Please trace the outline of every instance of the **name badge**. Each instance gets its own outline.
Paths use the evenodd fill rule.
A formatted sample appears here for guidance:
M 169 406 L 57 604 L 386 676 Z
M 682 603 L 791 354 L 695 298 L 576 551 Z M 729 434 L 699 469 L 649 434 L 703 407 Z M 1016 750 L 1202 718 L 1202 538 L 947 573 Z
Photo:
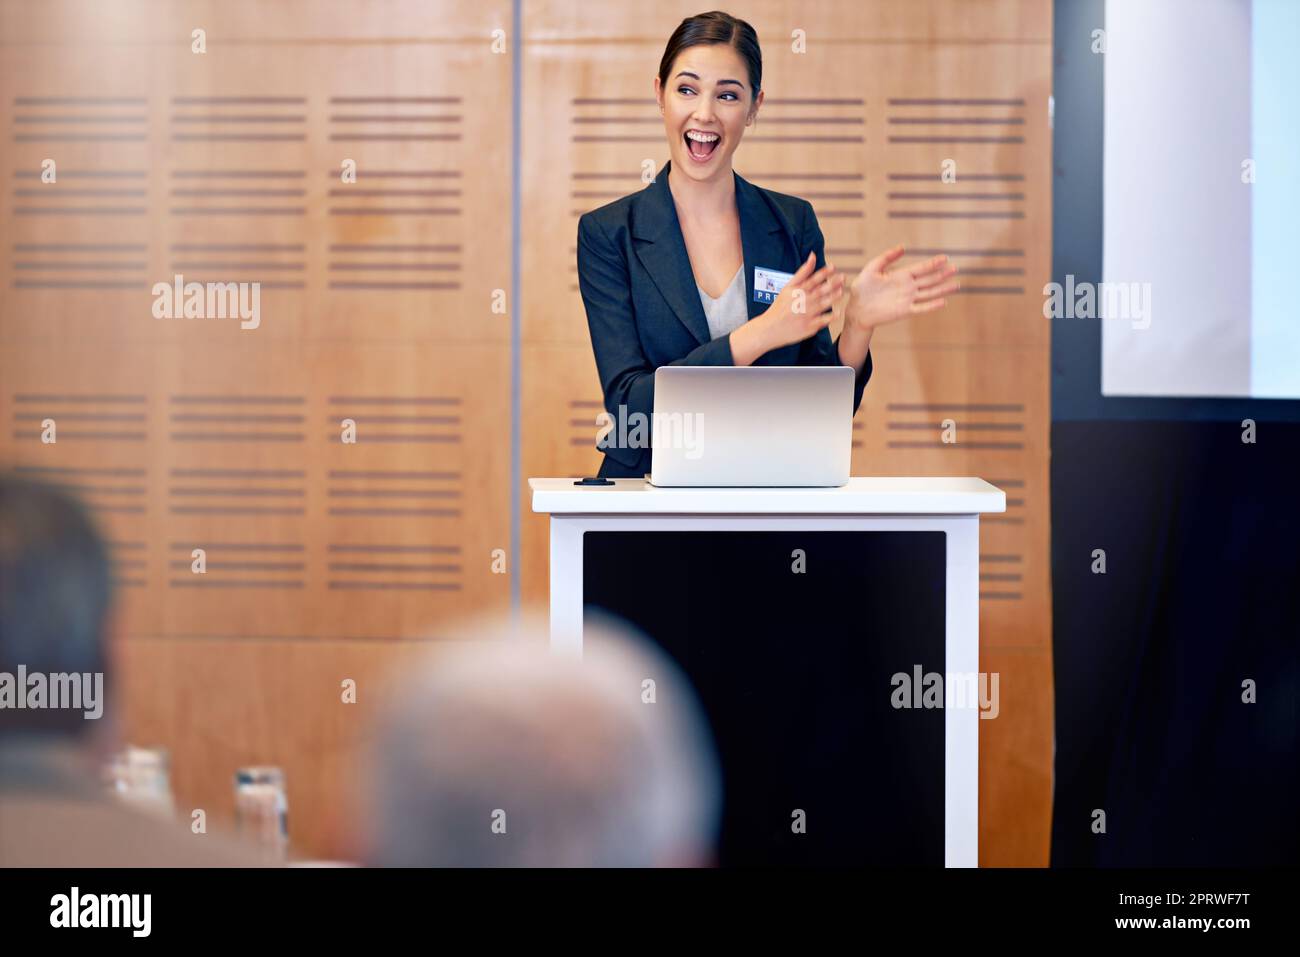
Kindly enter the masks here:
M 764 303 L 772 303 L 786 283 L 792 278 L 793 274 L 766 267 L 755 267 L 754 271 L 753 296 L 754 301 Z

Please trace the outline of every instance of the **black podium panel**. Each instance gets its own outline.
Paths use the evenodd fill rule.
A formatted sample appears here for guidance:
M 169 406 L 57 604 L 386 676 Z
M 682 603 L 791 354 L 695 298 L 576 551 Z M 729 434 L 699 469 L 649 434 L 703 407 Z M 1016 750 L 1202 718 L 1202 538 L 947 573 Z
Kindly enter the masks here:
M 945 535 L 941 532 L 619 531 L 584 534 L 584 611 L 617 615 L 641 629 L 677 661 L 702 700 L 721 755 L 725 795 L 719 863 L 723 865 L 944 865 L 944 720 L 942 708 L 896 708 L 896 676 L 945 672 Z M 795 810 L 805 813 L 806 833 L 794 833 Z

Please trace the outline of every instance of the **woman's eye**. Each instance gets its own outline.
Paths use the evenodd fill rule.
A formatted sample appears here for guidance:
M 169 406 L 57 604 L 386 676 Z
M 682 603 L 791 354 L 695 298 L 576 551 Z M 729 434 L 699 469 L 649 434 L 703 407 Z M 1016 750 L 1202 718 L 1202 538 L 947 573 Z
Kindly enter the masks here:
M 680 87 L 678 91 L 680 93 L 692 93 L 694 92 L 691 88 L 687 87 Z

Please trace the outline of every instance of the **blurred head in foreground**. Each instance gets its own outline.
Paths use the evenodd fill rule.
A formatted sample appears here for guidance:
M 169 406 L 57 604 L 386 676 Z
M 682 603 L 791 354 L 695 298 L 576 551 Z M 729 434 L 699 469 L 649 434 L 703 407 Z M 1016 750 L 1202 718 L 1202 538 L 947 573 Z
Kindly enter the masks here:
M 111 733 L 101 730 L 110 712 L 104 697 L 112 692 L 104 678 L 110 656 L 111 571 L 106 546 L 84 508 L 57 488 L 0 471 L 0 867 L 245 866 L 262 861 L 214 833 L 197 836 L 174 820 L 149 817 L 108 798 L 99 777 L 101 751 L 111 743 Z
M 0 472 L 0 673 L 9 679 L 0 693 L 0 741 L 34 733 L 66 740 L 83 739 L 95 730 L 103 713 L 103 692 L 111 586 L 106 548 L 85 510 L 73 499 L 54 487 Z M 66 676 L 60 679 L 51 678 L 45 691 L 46 707 L 17 707 L 9 698 L 29 691 L 17 686 L 20 667 L 23 675 Z M 64 703 L 75 698 L 77 707 L 48 707 L 56 695 Z
M 550 653 L 545 622 L 527 620 L 516 625 L 497 620 L 469 627 L 404 680 L 381 723 L 370 796 L 369 864 L 402 866 L 598 866 L 631 867 L 709 865 L 713 860 L 720 810 L 720 781 L 712 739 L 693 691 L 676 666 L 649 643 L 608 621 L 586 629 L 583 659 Z

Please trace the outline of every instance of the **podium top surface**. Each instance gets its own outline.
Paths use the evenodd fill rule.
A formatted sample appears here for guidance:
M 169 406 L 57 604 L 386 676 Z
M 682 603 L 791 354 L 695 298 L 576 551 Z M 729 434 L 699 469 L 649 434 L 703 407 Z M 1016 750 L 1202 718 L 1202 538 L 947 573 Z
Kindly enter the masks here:
M 853 477 L 846 486 L 830 488 L 770 488 L 732 487 L 657 488 L 640 479 L 614 479 L 611 486 L 575 486 L 576 478 L 530 478 L 533 512 L 556 514 L 873 514 L 955 514 L 998 513 L 1006 511 L 1006 493 L 982 479 L 973 477 Z

